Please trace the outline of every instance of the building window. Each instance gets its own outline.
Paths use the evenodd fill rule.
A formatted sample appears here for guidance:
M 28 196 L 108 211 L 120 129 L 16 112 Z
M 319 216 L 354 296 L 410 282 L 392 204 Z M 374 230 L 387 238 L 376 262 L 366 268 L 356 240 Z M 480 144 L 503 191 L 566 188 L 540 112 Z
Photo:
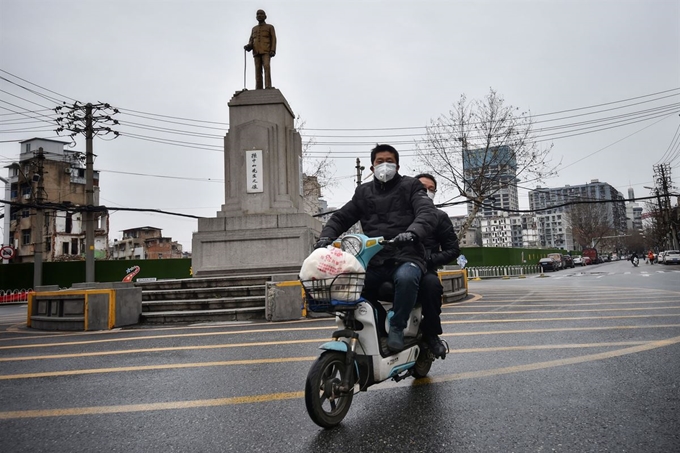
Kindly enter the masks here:
M 25 152 L 27 153 L 31 151 L 31 145 L 30 143 L 26 143 L 25 146 Z
M 62 254 L 64 255 L 68 255 L 69 253 L 69 243 L 67 242 L 63 242 L 62 245 Z
M 68 212 L 66 213 L 65 226 L 65 232 L 67 233 L 71 233 L 72 229 L 73 222 L 72 219 L 72 213 Z
M 26 209 L 22 209 L 22 218 L 26 218 L 30 217 L 30 209 L 24 208 Z
M 71 243 L 71 255 L 78 255 L 78 239 L 76 238 L 72 238 Z
M 26 230 L 22 230 L 22 245 L 29 245 L 31 242 L 31 230 L 29 229 L 24 229 Z
M 11 199 L 15 199 L 18 198 L 18 185 L 16 184 L 11 184 L 10 189 L 10 197 Z

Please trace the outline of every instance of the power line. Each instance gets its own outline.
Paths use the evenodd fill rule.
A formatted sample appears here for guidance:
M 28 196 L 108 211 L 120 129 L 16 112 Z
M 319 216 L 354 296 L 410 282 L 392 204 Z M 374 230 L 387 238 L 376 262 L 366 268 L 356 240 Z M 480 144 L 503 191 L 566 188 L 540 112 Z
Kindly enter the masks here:
M 22 78 L 0 68 L 0 72 L 2 72 L 16 78 L 32 85 L 59 96 L 62 98 L 70 99 L 71 101 L 75 101 L 77 100 L 67 96 L 66 96 L 43 87 L 27 80 Z M 7 80 L 7 79 L 0 77 L 1 78 L 5 80 Z M 13 82 L 9 81 L 11 82 L 9 83 L 15 83 Z
M 190 181 L 205 182 L 220 183 L 224 183 L 224 179 L 201 178 L 163 175 L 143 173 L 133 172 L 128 172 L 112 170 L 100 169 L 99 172 L 102 173 L 109 173 L 131 175 L 136 176 L 151 177 L 167 179 L 186 180 Z
M 204 217 L 187 214 L 168 211 L 152 208 L 110 207 L 99 205 L 78 205 L 63 203 L 52 203 L 48 202 L 40 203 L 22 203 L 5 200 L 0 200 L 0 203 L 8 204 L 12 206 L 31 209 L 54 210 L 58 210 L 70 212 L 106 212 L 110 210 L 115 211 L 148 212 L 198 219 L 202 219 Z
M 165 144 L 173 146 L 181 146 L 187 148 L 199 149 L 204 150 L 216 152 L 223 152 L 223 147 L 216 145 L 210 145 L 197 143 L 193 142 L 189 142 L 174 140 L 165 139 L 129 133 L 130 132 L 120 132 L 119 135 L 124 137 L 128 137 L 140 140 L 158 143 Z
M 195 122 L 211 124 L 228 125 L 228 123 L 218 122 L 203 120 L 199 120 L 187 118 L 173 116 L 144 112 L 139 111 L 125 108 L 120 108 L 121 113 L 129 112 L 133 112 L 141 114 L 161 117 L 166 118 L 176 119 Z

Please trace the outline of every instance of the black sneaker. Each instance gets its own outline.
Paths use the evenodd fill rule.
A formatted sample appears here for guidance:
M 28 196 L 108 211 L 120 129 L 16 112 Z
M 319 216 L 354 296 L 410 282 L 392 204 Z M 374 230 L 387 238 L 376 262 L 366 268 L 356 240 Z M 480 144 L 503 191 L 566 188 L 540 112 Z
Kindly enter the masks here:
M 435 336 L 429 336 L 425 337 L 425 341 L 429 348 L 435 358 L 445 359 L 447 352 L 447 348 L 442 341 L 438 336 L 434 335 Z

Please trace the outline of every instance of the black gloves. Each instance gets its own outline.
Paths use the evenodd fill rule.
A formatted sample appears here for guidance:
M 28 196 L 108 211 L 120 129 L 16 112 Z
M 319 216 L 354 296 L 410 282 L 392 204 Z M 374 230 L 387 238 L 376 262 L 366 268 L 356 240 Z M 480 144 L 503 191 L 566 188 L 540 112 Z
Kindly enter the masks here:
M 334 241 L 327 237 L 320 237 L 318 241 L 314 244 L 314 249 L 323 248 L 324 248 L 333 243 L 333 242 Z
M 417 236 L 413 233 L 409 231 L 407 231 L 399 234 L 392 240 L 395 242 L 413 242 L 417 240 Z

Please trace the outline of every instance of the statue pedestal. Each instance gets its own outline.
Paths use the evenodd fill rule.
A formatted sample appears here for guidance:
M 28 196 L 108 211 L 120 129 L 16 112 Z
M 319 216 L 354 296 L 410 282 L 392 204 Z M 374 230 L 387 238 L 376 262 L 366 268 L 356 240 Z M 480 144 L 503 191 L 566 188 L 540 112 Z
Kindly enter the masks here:
M 199 219 L 199 231 L 193 234 L 192 268 L 196 277 L 222 275 L 272 273 L 298 273 L 303 261 L 311 252 L 321 229 L 321 223 L 307 214 L 282 214 L 278 215 L 248 215 L 240 217 Z
M 298 272 L 303 260 L 312 252 L 313 245 L 321 230 L 321 223 L 304 212 L 302 177 L 302 142 L 299 134 L 294 128 L 294 114 L 281 92 L 276 89 L 237 92 L 229 102 L 230 128 L 225 137 L 225 203 L 215 218 L 199 219 L 198 228 L 192 239 L 192 269 L 195 277 L 234 274 Z

